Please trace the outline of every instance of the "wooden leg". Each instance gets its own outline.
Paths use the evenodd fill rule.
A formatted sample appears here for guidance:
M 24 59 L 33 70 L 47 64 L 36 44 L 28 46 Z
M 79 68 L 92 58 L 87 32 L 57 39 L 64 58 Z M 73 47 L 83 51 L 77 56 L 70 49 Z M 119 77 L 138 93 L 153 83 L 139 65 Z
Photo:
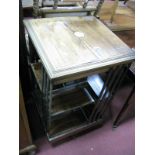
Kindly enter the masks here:
M 111 16 L 110 21 L 112 24 L 114 16 L 116 12 L 116 10 L 118 6 L 119 0 L 115 0 L 114 5 L 113 7 Z
M 129 101 L 131 98 L 135 90 L 135 86 L 134 86 L 131 91 L 128 97 L 125 102 L 125 103 L 122 108 L 118 115 L 114 121 L 113 126 L 113 128 L 116 128 L 118 125 L 122 117 L 122 116 L 128 108 L 129 106 Z
M 36 148 L 36 146 L 34 145 L 29 145 L 31 146 L 27 146 L 26 148 L 20 150 L 19 153 L 20 154 L 24 154 L 28 152 L 31 153 L 31 152 L 35 152 Z
M 124 0 L 124 4 L 127 4 L 125 3 L 129 0 Z

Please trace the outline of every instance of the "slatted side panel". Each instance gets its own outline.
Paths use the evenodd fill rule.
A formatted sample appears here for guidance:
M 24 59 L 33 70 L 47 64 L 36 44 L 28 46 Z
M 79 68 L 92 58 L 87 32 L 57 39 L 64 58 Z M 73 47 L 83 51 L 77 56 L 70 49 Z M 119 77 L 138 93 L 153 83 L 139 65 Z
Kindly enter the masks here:
M 89 118 L 90 123 L 91 122 L 96 121 L 101 118 L 104 119 L 104 115 L 105 111 L 111 100 L 114 94 L 117 90 L 122 81 L 123 80 L 128 69 L 128 65 L 121 65 L 110 69 L 106 78 L 105 84 L 104 85 L 99 96 L 99 99 L 98 99 L 94 108 Z

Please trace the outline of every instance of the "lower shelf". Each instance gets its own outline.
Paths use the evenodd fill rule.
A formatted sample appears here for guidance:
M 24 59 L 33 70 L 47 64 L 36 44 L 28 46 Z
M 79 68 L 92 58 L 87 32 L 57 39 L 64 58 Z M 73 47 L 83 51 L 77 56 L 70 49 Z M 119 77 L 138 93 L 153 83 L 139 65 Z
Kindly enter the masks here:
M 81 110 L 75 111 L 69 114 L 62 118 L 60 118 L 56 120 L 52 121 L 51 126 L 51 130 L 47 133 L 49 141 L 54 142 L 60 140 L 64 138 L 72 135 L 86 129 L 97 125 L 102 123 L 102 121 L 101 119 L 97 121 L 93 122 L 90 123 L 87 118 L 87 115 L 83 109 L 79 109 Z

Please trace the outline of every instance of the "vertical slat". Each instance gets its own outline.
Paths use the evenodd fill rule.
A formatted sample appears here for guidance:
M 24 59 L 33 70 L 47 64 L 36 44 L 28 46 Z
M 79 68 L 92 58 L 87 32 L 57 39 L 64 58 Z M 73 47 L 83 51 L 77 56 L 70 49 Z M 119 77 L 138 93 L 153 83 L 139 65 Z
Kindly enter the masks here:
M 39 15 L 39 0 L 33 0 L 33 14 L 34 18 L 37 18 Z
M 45 76 L 44 74 L 45 79 L 44 90 L 44 95 L 46 101 L 46 95 L 47 83 L 47 75 L 45 70 L 44 72 Z
M 117 87 L 116 87 L 114 92 L 113 93 L 114 95 L 122 83 L 128 70 L 130 65 L 128 64 L 123 66 L 124 68 L 124 72 L 123 76 L 120 76 L 121 79 L 119 81 Z
M 112 76 L 112 74 L 113 70 L 111 69 L 107 76 L 106 82 L 105 83 L 100 93 L 99 98 L 96 103 L 94 108 L 89 118 L 90 122 L 91 121 L 94 114 L 98 107 L 100 103 L 100 100 L 104 91 L 105 91 L 105 87 Z
M 46 121 L 48 117 L 48 103 L 46 98 L 46 94 L 47 82 L 47 75 L 45 70 L 43 66 L 42 67 L 42 75 L 43 73 L 42 77 L 43 75 L 42 82 L 42 111 L 44 120 L 46 123 L 47 126 L 47 121 Z
M 118 73 L 119 73 L 121 69 L 120 65 L 119 67 L 117 67 L 115 71 L 114 71 L 112 76 L 110 77 L 112 77 L 109 81 L 105 87 L 106 87 L 106 91 L 103 95 L 99 102 L 100 102 L 100 104 L 94 115 L 92 119 L 92 121 L 95 121 L 98 114 L 101 109 L 103 104 L 104 104 L 106 97 L 108 94 L 109 92 L 110 94 L 110 90 L 113 85 L 114 81 L 115 83 L 115 78 L 116 78 Z
M 50 81 L 48 75 L 45 77 L 47 78 L 46 82 L 47 80 L 46 91 L 46 100 L 48 103 L 49 99 L 48 97 L 49 91 Z
M 89 1 L 90 0 L 85 0 L 84 5 L 83 3 L 83 8 L 86 8 Z
M 99 119 L 102 115 L 102 112 L 103 114 L 107 106 L 111 99 L 111 98 L 113 95 L 119 82 L 120 81 L 122 76 L 123 76 L 124 72 L 124 68 L 125 67 L 121 66 L 122 67 L 120 71 L 117 75 L 116 79 L 113 84 L 111 88 L 110 87 L 109 92 L 110 92 L 108 98 L 107 97 L 104 101 L 104 105 L 101 106 L 103 107 L 101 107 L 99 112 L 98 113 L 98 117 Z
M 101 8 L 103 3 L 104 3 L 104 0 L 100 0 L 98 3 L 97 8 L 94 14 L 94 16 L 98 16 L 97 15 L 99 12 Z
M 113 19 L 116 12 L 116 10 L 118 6 L 119 0 L 115 0 L 112 10 L 112 12 L 110 20 L 111 24 L 113 21 Z
M 42 78 L 42 91 L 43 93 L 44 85 L 44 70 L 43 66 L 41 66 L 41 70 L 42 76 L 41 74 Z
M 107 90 L 105 97 L 104 96 L 100 102 L 101 102 L 99 109 L 97 110 L 99 111 L 97 111 L 95 116 L 94 119 L 95 120 L 99 118 L 99 114 L 103 109 L 105 107 L 106 103 L 109 99 L 112 93 L 112 90 L 114 86 L 117 82 L 117 77 L 120 73 L 121 76 L 122 70 L 121 65 L 118 69 L 118 70 L 115 71 L 113 76 L 113 80 L 112 78 L 110 85 L 109 83 L 109 86 L 107 86 Z M 107 98 L 106 96 L 107 94 L 108 96 Z
M 51 119 L 50 113 L 51 109 L 51 103 L 52 99 L 51 94 L 52 91 L 50 90 L 52 89 L 51 86 L 51 82 L 46 72 L 45 73 L 45 83 L 44 87 L 45 85 L 44 90 L 44 101 L 45 109 L 44 114 L 45 112 L 46 126 L 47 130 L 49 130 L 50 129 Z
M 57 9 L 58 1 L 59 0 L 54 0 L 54 2 L 53 9 Z
M 45 121 L 46 129 L 49 130 L 51 125 L 51 118 L 50 114 L 51 110 L 52 98 L 52 83 L 49 78 L 43 66 L 42 67 L 42 95 L 43 93 L 42 102 L 42 110 L 44 121 Z
M 114 85 L 112 91 L 111 89 L 111 94 L 107 101 L 106 101 L 105 106 L 105 108 L 104 106 L 102 111 L 100 111 L 99 117 L 102 117 L 103 118 L 106 108 L 107 110 L 106 106 L 107 107 L 109 102 L 111 101 L 114 96 L 114 95 L 120 86 L 127 72 L 128 68 L 128 67 L 123 66 L 123 72 L 119 75 L 118 76 L 116 83 Z
M 91 116 L 90 117 L 90 121 L 93 121 L 94 120 L 94 116 L 96 116 L 96 114 L 100 106 L 102 98 L 104 98 L 106 94 L 107 88 L 109 85 L 113 80 L 115 76 L 113 76 L 113 70 L 112 68 L 110 72 L 107 76 L 107 78 L 104 85 L 100 94 L 97 102 L 95 106 L 93 111 L 92 112 Z
M 47 127 L 48 131 L 51 127 L 51 117 L 50 112 L 51 114 L 52 100 L 52 88 L 53 90 L 52 80 L 51 82 L 49 78 L 49 85 L 48 89 L 49 87 L 48 93 L 49 99 L 47 103 L 48 103 L 48 117 L 47 124 L 48 122 Z
M 42 76 L 41 74 L 42 78 L 42 82 L 41 85 L 42 83 L 41 87 L 42 95 L 41 107 L 42 117 L 44 118 L 45 117 L 44 114 L 44 100 L 43 96 L 44 82 L 44 69 L 42 65 L 41 67 L 41 72 Z

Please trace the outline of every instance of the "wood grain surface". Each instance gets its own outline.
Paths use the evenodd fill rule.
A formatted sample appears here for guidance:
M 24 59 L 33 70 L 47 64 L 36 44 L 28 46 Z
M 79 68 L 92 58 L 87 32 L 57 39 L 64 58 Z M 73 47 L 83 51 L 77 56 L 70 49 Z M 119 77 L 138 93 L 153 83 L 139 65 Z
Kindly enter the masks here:
M 89 71 L 93 69 L 95 70 L 98 68 L 104 68 L 108 65 L 114 65 L 120 62 L 124 62 L 134 59 L 134 54 L 126 44 L 122 41 L 102 23 L 99 20 L 92 16 L 87 17 L 60 17 L 54 18 L 34 19 L 24 20 L 25 25 L 31 38 L 33 43 L 42 62 L 51 79 L 60 78 L 58 77 L 66 76 Z

